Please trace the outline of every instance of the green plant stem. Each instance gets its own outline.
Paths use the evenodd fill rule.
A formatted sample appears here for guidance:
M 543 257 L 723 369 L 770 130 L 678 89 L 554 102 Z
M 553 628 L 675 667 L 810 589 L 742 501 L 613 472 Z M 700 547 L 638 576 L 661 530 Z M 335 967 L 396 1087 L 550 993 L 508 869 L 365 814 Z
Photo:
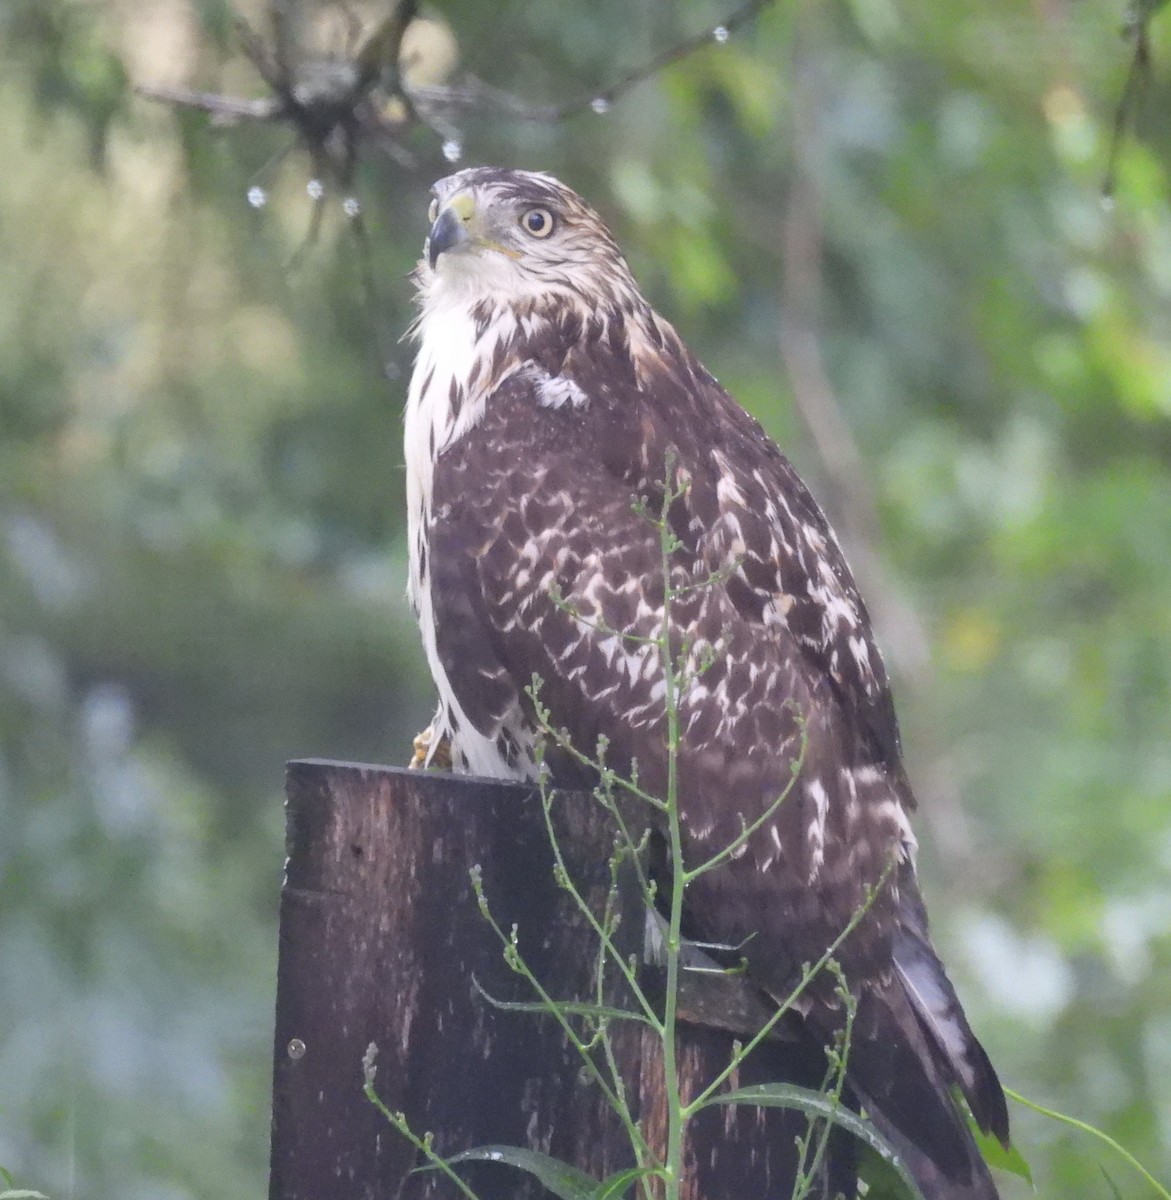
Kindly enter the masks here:
M 1140 1174 L 1162 1200 L 1171 1200 L 1171 1194 L 1135 1157 L 1108 1134 L 1084 1121 L 1041 1105 L 1006 1087 L 1003 1092 L 1012 1100 L 1044 1116 L 1095 1137 L 1113 1150 L 1136 1171 Z
M 627 1129 L 638 1125 L 629 1109 L 626 1090 L 626 1084 L 615 1057 L 609 1031 L 609 1022 L 603 1018 L 597 1025 L 597 1033 L 604 1059 L 612 1081 L 613 1090 L 621 1105 L 617 1113 Z M 614 901 L 618 892 L 618 879 L 622 858 L 617 850 L 611 861 L 611 887 L 607 895 L 603 924 L 608 929 L 614 929 Z M 595 980 L 595 1001 L 600 1008 L 605 1005 L 606 966 L 608 958 L 605 945 L 601 944 L 598 951 Z M 641 1168 L 648 1166 L 649 1150 L 643 1139 L 632 1139 L 636 1155 L 637 1165 Z
M 770 819 L 789 796 L 796 782 L 803 764 L 807 746 L 807 736 L 802 722 L 801 743 L 797 758 L 793 761 L 791 778 L 779 796 L 773 800 L 760 816 L 743 826 L 740 834 L 730 843 L 708 859 L 683 873 L 684 886 L 728 860 L 750 837 Z
M 542 805 L 547 834 L 552 848 L 560 884 L 571 896 L 575 905 L 584 916 L 606 952 L 611 956 L 647 1019 L 657 1031 L 661 1031 L 661 1023 L 653 1005 L 647 997 L 637 979 L 637 971 L 627 962 L 613 942 L 609 932 L 597 918 L 569 874 L 552 821 L 551 813 L 552 803 L 551 795 L 542 782 Z
M 623 844 L 629 853 L 628 857 L 634 871 L 645 903 L 651 908 L 654 904 L 654 895 L 649 877 L 643 864 L 641 851 L 645 846 L 645 841 L 636 841 L 631 834 L 620 807 L 611 795 L 598 797 L 599 801 L 610 814 L 614 820 Z
M 434 1150 L 429 1133 L 421 1137 L 415 1133 L 402 1112 L 391 1112 L 378 1095 L 375 1086 L 375 1072 L 374 1057 L 376 1053 L 376 1047 L 372 1042 L 363 1061 L 364 1075 L 364 1092 L 367 1098 L 390 1124 L 427 1159 L 429 1164 L 443 1173 L 458 1189 L 467 1200 L 479 1200 L 478 1194 L 459 1176 L 445 1159 Z
M 838 991 L 845 1013 L 845 1021 L 839 1044 L 831 1058 L 831 1070 L 822 1090 L 828 1097 L 835 1113 L 840 1107 L 847 1074 L 857 1004 L 849 990 L 848 983 L 836 960 L 831 960 L 829 967 L 838 978 Z M 811 1162 L 806 1165 L 807 1156 L 814 1139 L 815 1123 L 811 1122 L 801 1149 L 800 1171 L 793 1200 L 802 1200 L 810 1194 L 825 1157 L 833 1130 L 833 1121 L 826 1121 L 818 1132 L 816 1145 Z
M 672 878 L 666 945 L 666 982 L 661 1037 L 665 1091 L 667 1102 L 667 1143 L 664 1167 L 664 1200 L 679 1200 L 682 1177 L 684 1136 L 689 1113 L 681 1094 L 677 1057 L 677 1012 L 681 951 L 683 901 L 688 878 L 683 855 L 683 834 L 679 800 L 678 767 L 680 739 L 679 716 L 679 666 L 674 659 L 671 646 L 671 623 L 674 594 L 671 576 L 671 556 L 674 544 L 669 522 L 670 507 L 677 494 L 671 486 L 671 465 L 668 461 L 668 478 L 657 523 L 663 584 L 662 624 L 659 633 L 659 655 L 663 672 L 667 746 L 666 808 Z
M 567 735 L 553 727 L 549 722 L 547 710 L 538 710 L 537 717 L 540 731 L 575 761 L 590 770 L 598 770 L 598 764 L 585 753 L 575 748 Z M 608 783 L 615 784 L 634 797 L 661 812 L 666 812 L 666 803 L 652 795 L 632 780 L 622 779 L 605 767 L 601 772 Z M 535 699 L 536 690 L 530 686 L 529 695 Z
M 800 980 L 756 1034 L 734 1053 L 730 1062 L 686 1107 L 687 1116 L 691 1115 L 703 1106 L 728 1079 L 757 1045 L 764 1040 L 775 1026 L 792 1007 L 811 982 L 834 958 L 838 949 L 869 910 L 893 868 L 893 860 L 886 868 L 875 885 L 842 930 L 813 965 L 803 969 Z
M 590 1048 L 577 1033 L 570 1022 L 564 1008 L 549 993 L 529 968 L 510 937 L 505 932 L 490 911 L 477 875 L 473 874 L 473 885 L 481 913 L 503 944 L 510 967 L 522 976 L 536 994 L 547 1012 L 551 1014 L 560 1026 L 568 1041 L 579 1055 L 588 1073 L 604 1094 L 608 1103 L 618 1112 L 622 1112 L 625 1099 L 616 1094 L 590 1054 Z

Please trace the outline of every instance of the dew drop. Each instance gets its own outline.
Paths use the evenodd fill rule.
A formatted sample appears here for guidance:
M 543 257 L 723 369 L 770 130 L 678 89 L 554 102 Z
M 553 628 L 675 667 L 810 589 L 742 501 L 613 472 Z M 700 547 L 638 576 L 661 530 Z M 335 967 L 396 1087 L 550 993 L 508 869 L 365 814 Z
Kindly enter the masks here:
M 718 44 L 724 44 L 728 42 L 730 34 L 728 29 L 724 25 L 719 25 L 712 30 L 712 39 Z
M 504 1155 L 499 1151 L 494 1150 L 489 1152 L 488 1157 L 491 1161 L 502 1161 Z
M 313 178 L 309 180 L 306 186 L 306 190 L 311 200 L 318 202 L 324 198 L 325 193 L 325 189 L 324 185 L 320 179 Z
M 591 101 L 590 107 L 593 112 L 600 115 L 606 114 L 610 109 L 610 102 L 607 98 L 599 96 Z
M 306 1052 L 306 1045 L 300 1038 L 292 1038 L 287 1045 L 287 1051 L 288 1057 L 294 1060 L 298 1060 L 304 1056 Z
M 461 142 L 456 139 L 449 139 L 444 142 L 442 146 L 442 154 L 447 161 L 453 163 L 458 162 L 462 156 L 463 152 L 463 148 Z
M 342 205 L 344 213 L 351 218 L 356 218 L 361 215 L 362 209 L 359 200 L 353 196 L 349 196 L 344 199 Z
M 268 199 L 267 194 L 263 188 L 259 186 L 252 186 L 247 193 L 247 200 L 251 207 L 258 209 L 264 207 Z

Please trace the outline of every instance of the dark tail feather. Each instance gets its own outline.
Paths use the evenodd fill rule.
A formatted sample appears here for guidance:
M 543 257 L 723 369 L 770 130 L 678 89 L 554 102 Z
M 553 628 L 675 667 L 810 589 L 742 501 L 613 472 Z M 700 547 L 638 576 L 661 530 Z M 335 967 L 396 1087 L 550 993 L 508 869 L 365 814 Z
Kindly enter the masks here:
M 900 881 L 900 924 L 894 935 L 893 954 L 898 977 L 922 1029 L 963 1093 L 977 1124 L 984 1132 L 993 1134 L 1006 1148 L 1009 1143 L 1009 1120 L 1006 1101 L 1000 1082 L 986 1053 L 972 1031 L 951 983 L 929 940 L 925 910 L 913 880 Z
M 896 1150 L 918 1184 L 926 1200 L 998 1200 L 998 1192 L 964 1118 L 951 1097 L 951 1071 L 940 1061 L 937 1046 L 924 1032 L 917 1014 L 897 978 L 882 988 L 865 989 L 860 997 L 849 1055 L 849 1083 L 867 1114 Z

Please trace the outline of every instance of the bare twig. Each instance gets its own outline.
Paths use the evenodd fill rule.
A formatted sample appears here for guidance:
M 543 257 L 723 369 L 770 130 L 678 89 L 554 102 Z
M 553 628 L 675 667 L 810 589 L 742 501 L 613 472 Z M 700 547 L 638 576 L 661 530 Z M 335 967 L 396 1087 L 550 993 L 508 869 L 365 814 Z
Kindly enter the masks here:
M 281 101 L 275 97 L 265 97 L 252 99 L 227 96 L 218 93 L 202 92 L 168 86 L 142 84 L 135 89 L 145 97 L 178 106 L 205 112 L 213 116 L 213 124 L 224 126 L 236 124 L 241 120 L 267 121 L 277 119 L 281 114 Z
M 666 68 L 713 43 L 722 44 L 736 31 L 769 5 L 774 0 L 750 0 L 715 25 L 662 51 L 640 67 L 629 72 L 607 87 L 590 95 L 550 109 L 552 115 L 541 119 L 560 121 L 588 109 L 605 111 L 629 92 Z
M 714 26 L 670 46 L 607 86 L 561 104 L 537 105 L 473 77 L 453 86 L 409 86 L 400 69 L 401 46 L 408 26 L 417 16 L 417 0 L 400 0 L 393 12 L 363 40 L 351 56 L 298 62 L 294 53 L 287 0 L 271 0 L 272 47 L 240 17 L 234 21 L 243 51 L 273 94 L 266 98 L 252 99 L 152 85 L 140 85 L 137 90 L 148 98 L 209 113 L 217 124 L 231 124 L 244 119 L 290 123 L 311 157 L 315 174 L 321 178 L 332 159 L 338 183 L 348 189 L 361 137 L 406 165 L 412 164 L 401 138 L 413 125 L 422 124 L 442 139 L 446 148 L 459 146 L 459 130 L 449 121 L 450 113 L 487 109 L 520 120 L 555 124 L 590 109 L 601 114 L 639 85 L 707 45 L 723 43 L 774 0 L 750 0 Z M 375 90 L 385 104 L 370 103 Z
M 796 174 L 783 218 L 780 347 L 797 409 L 807 429 L 826 476 L 834 521 L 844 536 L 896 671 L 922 693 L 930 693 L 935 684 L 928 637 L 921 616 L 886 564 L 875 496 L 868 469 L 826 369 L 822 346 L 820 307 L 824 241 L 816 159 L 820 148 L 819 101 L 811 92 L 810 67 L 795 66 L 792 90 Z M 923 806 L 935 846 L 950 867 L 958 871 L 970 860 L 971 830 L 954 777 L 944 772 L 929 772 L 930 803 Z
M 239 16 L 234 23 L 244 53 L 273 94 L 256 99 L 142 84 L 136 90 L 148 98 L 209 113 L 217 124 L 233 124 L 243 119 L 288 124 L 311 159 L 314 178 L 348 192 L 351 188 L 362 137 L 368 137 L 403 163 L 414 161 L 399 140 L 409 127 L 420 119 L 402 81 L 399 65 L 404 35 L 417 14 L 417 0 L 400 0 L 391 13 L 356 44 L 352 56 L 298 60 L 294 55 L 288 0 L 271 0 L 272 46 Z M 398 100 L 398 108 L 373 102 L 376 89 L 388 100 Z
M 471 77 L 454 86 L 416 88 L 411 94 L 421 109 L 473 110 L 486 108 L 515 119 L 540 123 L 555 124 L 588 110 L 603 114 L 631 91 L 675 63 L 712 44 L 720 44 L 775 0 L 750 0 L 722 21 L 665 49 L 604 88 L 587 92 L 573 100 L 559 104 L 535 105 L 513 94 Z
M 783 218 L 780 344 L 782 360 L 790 381 L 795 403 L 820 458 L 828 481 L 835 520 L 868 581 L 874 608 L 902 673 L 921 676 L 929 661 L 928 641 L 919 616 L 884 568 L 877 505 L 868 470 L 825 367 L 820 326 L 824 241 L 816 159 L 820 137 L 816 119 L 817 99 L 809 95 L 808 68 L 796 66 L 793 87 L 795 177 Z
M 1115 110 L 1106 172 L 1102 187 L 1102 196 L 1108 199 L 1112 197 L 1116 186 L 1118 157 L 1128 129 L 1132 124 L 1149 84 L 1151 64 L 1149 23 L 1168 0 L 1131 0 L 1122 31 L 1123 37 L 1132 42 L 1134 47 L 1122 93 Z

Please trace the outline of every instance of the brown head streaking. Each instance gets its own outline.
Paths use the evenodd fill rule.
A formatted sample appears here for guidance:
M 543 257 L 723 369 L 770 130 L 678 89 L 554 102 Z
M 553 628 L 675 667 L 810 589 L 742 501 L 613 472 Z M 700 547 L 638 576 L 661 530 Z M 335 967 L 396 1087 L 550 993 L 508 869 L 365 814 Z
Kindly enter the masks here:
M 549 175 L 474 167 L 435 184 L 430 236 L 416 275 L 421 310 L 413 331 L 420 345 L 405 419 L 412 599 L 441 703 L 433 731 L 449 739 L 457 768 L 492 777 L 533 777 L 534 716 L 524 690 L 536 674 L 553 720 L 587 756 L 604 734 L 609 765 L 622 772 L 636 760 L 642 787 L 663 795 L 667 765 L 663 672 L 652 640 L 663 627 L 663 585 L 658 532 L 635 508 L 640 498 L 656 511 L 669 473 L 681 493 L 671 506 L 672 579 L 688 589 L 672 607 L 672 622 L 695 667 L 680 697 L 679 799 L 688 859 L 701 862 L 727 846 L 785 790 L 799 755 L 802 770 L 788 797 L 726 864 L 696 880 L 686 895 L 690 935 L 745 949 L 750 976 L 766 994 L 784 997 L 804 963 L 818 959 L 889 868 L 886 887 L 838 954 L 858 1003 L 848 1082 L 855 1099 L 898 1147 L 928 1200 L 995 1200 L 996 1190 L 951 1093 L 958 1087 L 980 1126 L 1007 1142 L 1009 1121 L 1001 1088 L 930 942 L 915 873 L 911 790 L 904 771 L 890 688 L 863 603 L 829 523 L 792 467 L 755 420 L 736 404 L 641 295 L 611 234 L 579 196 Z M 826 1040 L 841 1020 L 829 986 L 810 992 L 803 1015 L 804 1035 Z

